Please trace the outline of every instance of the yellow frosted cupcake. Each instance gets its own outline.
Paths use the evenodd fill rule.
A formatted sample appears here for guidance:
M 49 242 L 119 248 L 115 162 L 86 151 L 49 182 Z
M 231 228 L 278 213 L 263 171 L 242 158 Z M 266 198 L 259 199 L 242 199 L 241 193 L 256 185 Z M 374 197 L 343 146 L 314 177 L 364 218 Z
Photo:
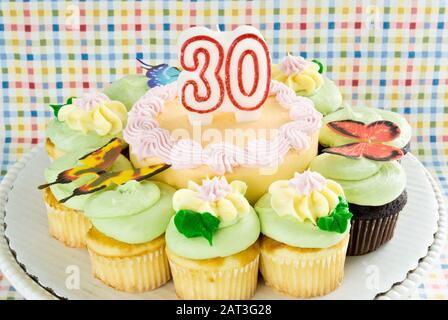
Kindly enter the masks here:
M 261 241 L 261 255 L 260 270 L 267 285 L 278 291 L 295 297 L 306 298 L 324 295 L 336 289 L 343 279 L 345 259 L 349 236 L 351 214 L 348 209 L 341 186 L 332 180 L 327 180 L 318 173 L 307 171 L 302 174 L 296 174 L 293 179 L 274 182 L 270 187 L 269 192 L 256 203 L 255 207 L 260 219 L 262 236 Z
M 65 104 L 61 105 L 52 105 L 54 112 L 55 118 L 48 123 L 47 130 L 47 136 L 45 148 L 51 160 L 55 160 L 65 154 L 82 150 L 91 150 L 99 148 L 106 144 L 112 139 L 121 135 L 122 130 L 126 122 L 127 114 L 126 108 L 121 102 L 110 100 L 105 94 L 98 92 L 94 92 L 85 95 L 79 98 L 69 98 Z
M 89 198 L 85 206 L 85 213 L 94 225 L 87 235 L 87 246 L 91 260 L 94 276 L 115 289 L 130 292 L 141 292 L 156 289 L 170 280 L 169 264 L 165 251 L 165 243 L 164 232 L 174 212 L 171 205 L 172 197 L 176 190 L 165 184 L 146 180 L 139 182 L 131 180 L 124 184 L 109 190 L 96 193 Z
M 70 247 L 85 247 L 86 241 L 86 235 L 91 226 L 90 220 L 84 216 L 84 206 L 87 200 L 92 195 L 88 194 L 82 195 L 68 199 L 65 203 L 60 201 L 70 196 L 75 189 L 86 183 L 96 176 L 94 172 L 90 174 L 86 174 L 69 183 L 54 184 L 44 189 L 44 201 L 46 206 L 48 219 L 49 232 L 52 236 Z M 60 173 L 75 167 L 80 164 L 79 159 L 92 151 L 82 150 L 61 156 L 51 163 L 44 173 L 46 182 L 51 184 L 57 180 Z M 133 168 L 130 163 L 124 156 L 119 155 L 109 170 L 112 171 L 118 171 Z
M 177 212 L 171 220 L 166 232 L 167 252 L 176 292 L 181 299 L 249 299 L 254 295 L 257 285 L 259 257 L 259 248 L 258 239 L 260 231 L 259 221 L 257 215 L 244 196 L 247 187 L 245 183 L 240 181 L 233 181 L 229 184 L 224 177 L 216 177 L 210 180 L 203 180 L 201 186 L 190 181 L 188 189 L 180 189 L 173 195 L 173 209 Z

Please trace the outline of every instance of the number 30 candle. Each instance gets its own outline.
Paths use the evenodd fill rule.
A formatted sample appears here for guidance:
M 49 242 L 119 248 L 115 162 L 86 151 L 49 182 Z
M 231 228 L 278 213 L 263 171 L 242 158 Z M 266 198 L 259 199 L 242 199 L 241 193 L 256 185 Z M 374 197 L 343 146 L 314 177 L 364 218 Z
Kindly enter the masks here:
M 261 34 L 256 28 L 249 26 L 242 26 L 230 32 L 213 31 L 204 27 L 196 27 L 188 29 L 180 35 L 178 45 L 179 50 L 180 64 L 183 69 L 178 78 L 178 90 L 182 105 L 189 111 L 189 118 L 191 123 L 200 123 L 204 125 L 211 123 L 215 114 L 219 112 L 234 112 L 237 121 L 255 121 L 260 115 L 260 108 L 268 97 L 271 78 L 271 62 L 268 47 Z

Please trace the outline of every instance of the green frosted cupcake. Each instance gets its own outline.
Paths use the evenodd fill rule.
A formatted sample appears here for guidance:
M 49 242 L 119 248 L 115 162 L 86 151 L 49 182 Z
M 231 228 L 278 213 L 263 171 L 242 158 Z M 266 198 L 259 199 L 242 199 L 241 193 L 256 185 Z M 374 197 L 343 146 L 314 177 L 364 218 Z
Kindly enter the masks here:
M 245 183 L 240 181 L 233 181 L 229 184 L 224 177 L 216 177 L 211 180 L 203 180 L 201 186 L 190 181 L 188 188 L 178 190 L 173 197 L 173 208 L 177 212 L 170 222 L 166 232 L 167 252 L 177 295 L 184 299 L 250 299 L 256 291 L 258 273 L 259 249 L 258 239 L 260 231 L 259 221 L 257 215 L 244 196 L 247 187 Z
M 59 202 L 70 196 L 75 189 L 88 182 L 95 177 L 95 173 L 84 175 L 69 183 L 52 185 L 44 190 L 44 200 L 46 205 L 50 235 L 67 245 L 71 247 L 84 247 L 86 243 L 86 236 L 88 231 L 91 227 L 91 223 L 84 213 L 84 208 L 87 200 L 90 198 L 91 194 L 82 195 L 71 198 L 64 203 Z M 59 173 L 74 167 L 79 163 L 78 159 L 93 150 L 83 150 L 67 154 L 53 161 L 45 171 L 45 179 L 47 183 L 56 182 Z M 119 171 L 133 168 L 130 163 L 124 156 L 119 155 L 109 171 Z
M 92 223 L 93 227 L 87 235 L 87 247 L 91 258 L 93 275 L 114 289 L 130 292 L 140 292 L 158 288 L 170 279 L 169 265 L 165 251 L 165 241 L 164 234 L 171 217 L 174 213 L 171 203 L 175 189 L 165 184 L 146 180 L 139 182 L 132 180 L 124 184 L 106 191 L 96 193 L 89 198 L 85 206 L 85 213 Z
M 318 60 L 308 61 L 301 57 L 288 55 L 284 59 L 279 65 L 273 65 L 272 78 L 287 85 L 295 91 L 297 95 L 304 96 L 312 100 L 316 109 L 324 115 L 334 112 L 342 106 L 342 96 L 340 91 L 337 87 L 334 82 L 327 78 L 324 74 L 323 66 Z
M 65 104 L 61 105 L 52 105 L 54 112 L 55 118 L 48 123 L 47 130 L 47 138 L 45 147 L 50 158 L 53 160 L 67 153 L 75 152 L 79 150 L 98 149 L 115 137 L 121 137 L 122 131 L 126 123 L 127 117 L 127 111 L 125 107 L 121 102 L 109 99 L 105 94 L 98 92 L 94 92 L 86 94 L 79 98 L 69 98 Z
M 148 78 L 144 75 L 127 75 L 120 79 L 111 83 L 106 89 L 105 87 L 104 93 L 112 100 L 116 100 L 122 102 L 126 107 L 128 111 L 129 111 L 137 100 L 147 92 L 149 88 L 147 84 Z

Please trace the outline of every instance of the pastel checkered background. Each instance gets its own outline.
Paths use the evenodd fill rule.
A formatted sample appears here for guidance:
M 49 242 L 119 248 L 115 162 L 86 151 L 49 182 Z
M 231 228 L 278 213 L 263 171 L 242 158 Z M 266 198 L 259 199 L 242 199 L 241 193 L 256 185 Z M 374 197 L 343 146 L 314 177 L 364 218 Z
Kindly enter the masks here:
M 0 120 L 1 176 L 24 153 L 44 139 L 46 122 L 51 116 L 48 103 L 62 103 L 67 97 L 79 95 L 84 91 L 104 88 L 108 83 L 126 74 L 141 72 L 135 58 L 142 58 L 148 62 L 177 61 L 176 40 L 180 31 L 194 25 L 219 26 L 223 29 L 230 30 L 241 24 L 251 24 L 259 28 L 270 45 L 275 63 L 288 52 L 322 60 L 331 78 L 340 86 L 346 100 L 354 105 L 366 105 L 393 110 L 405 116 L 414 128 L 412 151 L 439 180 L 448 196 L 447 165 L 448 143 L 448 27 L 448 13 L 443 1 L 301 1 L 295 0 L 245 1 L 126 1 L 2 1 L 0 3 L 0 85 L 1 113 Z M 433 298 L 448 299 L 448 254 L 445 254 L 436 268 L 413 298 Z M 0 274 L 0 298 L 13 299 L 21 297 Z M 79 9 L 79 25 L 69 25 Z

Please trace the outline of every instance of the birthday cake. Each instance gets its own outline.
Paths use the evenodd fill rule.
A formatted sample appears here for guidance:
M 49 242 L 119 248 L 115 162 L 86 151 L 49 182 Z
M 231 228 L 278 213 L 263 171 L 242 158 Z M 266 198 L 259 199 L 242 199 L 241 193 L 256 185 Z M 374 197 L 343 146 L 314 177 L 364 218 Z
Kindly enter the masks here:
M 200 26 L 186 30 L 178 38 L 179 66 L 151 65 L 139 60 L 146 71 L 146 75 L 129 75 L 112 83 L 102 92 L 91 92 L 79 98 L 71 97 L 64 104 L 51 106 L 56 117 L 48 124 L 46 149 L 52 162 L 45 172 L 44 199 L 48 213 L 50 235 L 69 246 L 89 249 L 94 276 L 115 289 L 136 292 L 156 289 L 173 278 L 177 296 L 187 299 L 249 299 L 256 293 L 259 269 L 268 287 L 295 297 L 311 297 L 325 294 L 337 288 L 342 281 L 346 254 L 359 255 L 375 250 L 392 238 L 396 221 L 406 202 L 406 177 L 398 160 L 409 150 L 411 129 L 405 119 L 395 113 L 369 108 L 343 105 L 340 90 L 327 76 L 322 62 L 288 54 L 279 65 L 272 65 L 267 44 L 258 30 L 249 26 L 242 26 L 230 32 L 214 31 Z

